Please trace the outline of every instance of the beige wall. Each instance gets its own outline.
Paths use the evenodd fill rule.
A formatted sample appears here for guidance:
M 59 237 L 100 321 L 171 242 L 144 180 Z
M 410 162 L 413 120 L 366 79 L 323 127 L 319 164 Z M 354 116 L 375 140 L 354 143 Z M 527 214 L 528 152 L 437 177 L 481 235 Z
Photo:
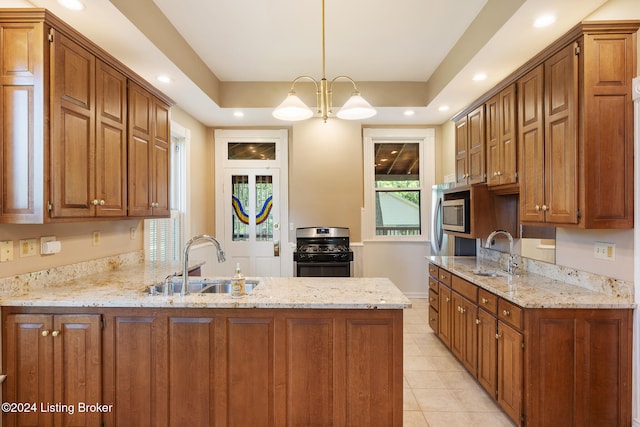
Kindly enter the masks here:
M 316 226 L 342 226 L 350 228 L 351 241 L 357 242 L 361 240 L 361 209 L 363 205 L 363 167 L 362 132 L 360 123 L 341 120 L 330 120 L 326 123 L 318 119 L 296 123 L 291 131 L 289 153 L 289 201 L 290 221 L 295 227 Z

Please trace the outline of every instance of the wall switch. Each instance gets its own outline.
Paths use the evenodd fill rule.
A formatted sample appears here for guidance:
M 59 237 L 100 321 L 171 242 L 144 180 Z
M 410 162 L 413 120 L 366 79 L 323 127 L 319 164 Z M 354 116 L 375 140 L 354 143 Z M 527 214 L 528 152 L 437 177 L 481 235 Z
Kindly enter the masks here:
M 0 242 L 0 262 L 4 262 L 13 261 L 13 241 L 4 241 Z
M 99 231 L 94 231 L 92 234 L 92 245 L 95 246 L 99 246 L 101 238 L 100 233 Z
M 615 261 L 615 244 L 613 243 L 599 242 L 595 242 L 594 247 L 594 258 L 607 260 L 611 261 Z
M 19 255 L 21 257 L 29 257 L 37 255 L 37 239 L 25 239 L 19 241 L 19 250 L 20 248 Z

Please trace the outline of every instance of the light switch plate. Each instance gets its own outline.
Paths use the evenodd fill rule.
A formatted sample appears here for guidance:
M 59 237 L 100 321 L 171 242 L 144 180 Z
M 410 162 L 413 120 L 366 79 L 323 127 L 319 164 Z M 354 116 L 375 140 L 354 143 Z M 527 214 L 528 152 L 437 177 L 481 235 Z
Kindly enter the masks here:
M 4 262 L 13 261 L 13 241 L 4 241 L 0 242 L 0 262 Z

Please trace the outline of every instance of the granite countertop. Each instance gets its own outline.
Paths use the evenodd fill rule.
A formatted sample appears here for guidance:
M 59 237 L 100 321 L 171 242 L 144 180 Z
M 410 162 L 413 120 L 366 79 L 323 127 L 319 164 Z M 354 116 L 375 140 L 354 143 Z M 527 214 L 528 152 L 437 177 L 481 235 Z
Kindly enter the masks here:
M 444 268 L 450 272 L 479 286 L 509 301 L 526 308 L 587 308 L 604 309 L 608 308 L 619 309 L 635 308 L 633 296 L 595 291 L 568 283 L 564 281 L 537 274 L 525 272 L 514 277 L 501 270 L 505 267 L 495 262 L 473 257 L 445 257 L 433 256 L 426 258 L 432 263 Z M 497 271 L 499 275 L 495 277 L 480 276 L 474 272 L 492 272 Z
M 229 294 L 191 294 L 183 297 L 178 294 L 171 296 L 156 295 L 150 296 L 148 291 L 150 286 L 162 281 L 167 275 L 180 271 L 179 266 L 168 264 L 160 265 L 144 263 L 122 267 L 112 271 L 86 275 L 71 280 L 47 281 L 47 286 L 30 286 L 24 283 L 0 297 L 1 306 L 75 307 L 155 307 L 198 308 L 294 308 L 317 309 L 403 309 L 411 306 L 409 299 L 387 278 L 290 278 L 282 277 L 248 278 L 258 280 L 259 284 L 245 296 L 233 299 Z

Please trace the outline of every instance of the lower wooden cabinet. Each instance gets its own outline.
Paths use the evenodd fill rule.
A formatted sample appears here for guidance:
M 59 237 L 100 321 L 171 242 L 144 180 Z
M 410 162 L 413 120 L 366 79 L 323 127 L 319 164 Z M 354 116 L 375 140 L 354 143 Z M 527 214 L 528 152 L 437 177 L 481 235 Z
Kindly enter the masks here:
M 551 427 L 562 426 L 629 426 L 631 422 L 632 309 L 550 309 L 521 307 L 446 271 L 442 267 L 430 266 L 430 271 L 451 278 L 448 285 L 439 280 L 438 287 L 437 335 L 479 383 L 496 401 L 510 418 L 519 426 Z
M 3 406 L 3 425 L 27 427 L 56 426 L 101 427 L 101 412 L 90 411 L 87 406 L 102 402 L 102 373 L 101 316 L 90 314 L 10 314 L 5 317 L 3 325 L 3 369 L 7 376 L 3 389 L 3 401 L 23 406 L 7 411 Z
M 105 346 L 105 401 L 114 403 L 114 413 L 105 414 L 106 426 L 210 426 L 337 425 L 402 426 L 402 310 L 310 310 L 238 309 L 202 310 L 194 309 L 137 309 L 134 317 L 129 310 L 112 311 L 106 315 Z

